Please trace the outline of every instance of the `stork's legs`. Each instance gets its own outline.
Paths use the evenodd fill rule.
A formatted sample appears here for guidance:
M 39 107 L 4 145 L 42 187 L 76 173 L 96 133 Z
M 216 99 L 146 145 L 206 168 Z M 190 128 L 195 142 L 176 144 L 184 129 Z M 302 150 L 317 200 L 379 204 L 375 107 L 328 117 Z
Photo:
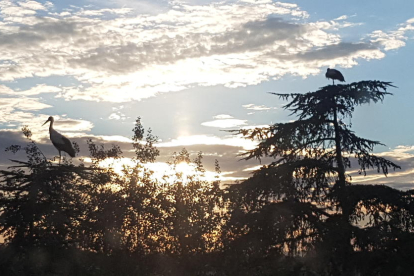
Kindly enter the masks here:
M 333 86 L 334 84 L 334 78 L 333 80 Z
M 59 166 L 61 163 L 61 151 L 59 151 Z

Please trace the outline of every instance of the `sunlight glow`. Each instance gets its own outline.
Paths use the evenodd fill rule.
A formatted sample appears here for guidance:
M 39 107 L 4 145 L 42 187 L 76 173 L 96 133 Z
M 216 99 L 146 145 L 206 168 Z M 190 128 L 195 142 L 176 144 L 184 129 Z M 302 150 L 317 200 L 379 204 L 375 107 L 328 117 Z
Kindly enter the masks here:
M 197 180 L 210 182 L 217 181 L 221 181 L 225 183 L 232 183 L 239 180 L 244 180 L 244 177 L 239 177 L 229 176 L 235 173 L 234 171 L 221 172 L 219 176 L 215 171 L 211 171 L 205 168 L 204 167 L 204 172 L 197 171 L 196 164 L 193 163 L 181 162 L 175 165 L 164 162 L 159 162 L 140 164 L 132 159 L 123 157 L 118 159 L 108 158 L 99 162 L 99 167 L 111 169 L 120 176 L 126 176 L 126 173 L 137 166 L 142 166 L 142 170 L 140 174 L 141 178 L 144 174 L 144 171 L 149 172 L 152 180 L 162 182 L 166 181 L 170 184 L 176 183 L 178 181 L 182 181 L 184 184 L 192 178 L 199 179 Z M 91 163 L 93 159 L 89 158 L 84 158 L 84 163 Z
M 195 174 L 196 172 L 196 166 L 193 164 L 187 163 L 185 162 L 181 162 L 175 166 L 175 171 L 187 177 Z

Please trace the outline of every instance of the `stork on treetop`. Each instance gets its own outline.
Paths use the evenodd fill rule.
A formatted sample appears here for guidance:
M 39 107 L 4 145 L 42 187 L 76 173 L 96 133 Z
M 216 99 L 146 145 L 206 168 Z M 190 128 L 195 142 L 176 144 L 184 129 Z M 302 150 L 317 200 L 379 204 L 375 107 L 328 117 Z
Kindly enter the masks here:
M 58 132 L 53 128 L 54 119 L 51 115 L 47 121 L 42 125 L 44 125 L 49 122 L 50 122 L 49 131 L 50 135 L 50 139 L 52 143 L 59 152 L 59 163 L 60 165 L 61 157 L 61 151 L 63 151 L 69 154 L 72 158 L 75 157 L 75 151 L 69 139 L 64 136 Z
M 340 81 L 342 82 L 346 81 L 345 80 L 341 72 L 335 69 L 332 69 L 328 68 L 326 74 L 325 73 L 326 78 L 331 79 L 333 80 L 333 84 L 334 86 L 334 81 L 335 79 Z

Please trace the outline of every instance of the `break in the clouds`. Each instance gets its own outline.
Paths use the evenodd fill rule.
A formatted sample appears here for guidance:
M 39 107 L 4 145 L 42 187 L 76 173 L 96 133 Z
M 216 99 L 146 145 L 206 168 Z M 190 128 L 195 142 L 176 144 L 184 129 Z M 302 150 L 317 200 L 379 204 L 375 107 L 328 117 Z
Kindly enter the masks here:
M 0 25 L 0 81 L 11 81 L 26 78 L 57 76 L 73 77 L 79 82 L 80 86 L 64 88 L 38 87 L 49 93 L 57 93 L 66 99 L 79 99 L 97 101 L 123 102 L 151 97 L 159 93 L 176 91 L 195 86 L 223 85 L 229 87 L 236 87 L 252 85 L 288 74 L 295 74 L 303 77 L 320 72 L 321 67 L 332 66 L 351 67 L 360 59 L 379 59 L 385 56 L 378 45 L 384 45 L 386 50 L 393 46 L 379 33 L 372 34 L 372 41 L 343 42 L 338 30 L 342 28 L 359 26 L 348 22 L 346 15 L 330 21 L 315 21 L 297 5 L 266 0 L 256 1 L 226 1 L 203 5 L 192 5 L 173 2 L 166 10 L 156 14 L 139 14 L 132 9 L 94 9 L 90 7 L 75 7 L 60 11 L 49 2 L 43 3 L 32 1 L 14 1 L 4 0 L 0 2 L 2 21 Z M 400 34 L 412 29 L 412 21 L 407 21 L 406 26 L 398 30 L 398 34 L 387 34 L 400 42 Z M 10 93 L 6 87 L 2 87 L 3 92 Z M 26 93 L 37 93 L 29 89 Z

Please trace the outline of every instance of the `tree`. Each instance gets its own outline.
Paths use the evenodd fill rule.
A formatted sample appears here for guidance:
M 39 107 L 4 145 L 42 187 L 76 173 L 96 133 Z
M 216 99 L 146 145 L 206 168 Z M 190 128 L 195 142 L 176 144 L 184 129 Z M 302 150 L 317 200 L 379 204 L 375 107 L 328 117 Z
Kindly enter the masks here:
M 379 250 L 383 253 L 392 248 L 400 248 L 395 244 L 398 239 L 412 237 L 413 205 L 412 197 L 408 193 L 379 185 L 359 185 L 351 184 L 352 179 L 347 170 L 352 167 L 357 167 L 360 174 L 366 174 L 367 170 L 374 169 L 386 176 L 390 170 L 400 169 L 398 165 L 382 157 L 372 154 L 373 147 L 382 143 L 359 137 L 351 130 L 351 120 L 355 107 L 373 102 L 382 102 L 392 84 L 388 82 L 374 81 L 362 81 L 344 85 L 329 85 L 305 94 L 285 94 L 271 93 L 285 100 L 291 101 L 283 107 L 297 117 L 296 121 L 285 123 L 277 123 L 268 127 L 252 129 L 242 129 L 235 132 L 249 139 L 258 141 L 256 148 L 245 153 L 244 159 L 271 157 L 276 160 L 254 172 L 253 176 L 240 184 L 230 188 L 232 215 L 226 235 L 229 249 L 241 252 L 250 258 L 259 254 L 262 258 L 274 255 L 281 256 L 301 256 L 310 261 L 307 268 L 331 275 L 338 275 L 363 270 L 363 264 L 359 263 L 357 256 L 364 252 L 372 256 Z
M 72 164 L 68 159 L 58 165 L 45 157 L 31 137 L 31 131 L 23 127 L 23 132 L 30 144 L 23 147 L 15 145 L 9 147 L 7 151 L 16 152 L 22 150 L 27 154 L 27 161 L 12 160 L 13 166 L 0 172 L 0 233 L 5 239 L 5 245 L 0 245 L 0 272 L 7 275 L 136 275 L 137 271 L 144 275 L 169 275 L 196 274 L 200 271 L 209 271 L 204 265 L 204 257 L 221 246 L 218 239 L 223 221 L 220 209 L 223 203 L 219 181 L 210 182 L 205 180 L 201 152 L 193 161 L 185 149 L 172 157 L 171 170 L 160 177 L 151 168 L 159 153 L 155 145 L 157 138 L 148 130 L 146 134 L 139 117 L 135 125 L 132 144 L 135 154 L 121 171 L 116 171 L 113 165 L 122 161 L 122 151 L 114 144 L 109 149 L 88 140 L 90 162 Z M 183 162 L 194 170 L 184 173 L 177 169 Z
M 170 162 L 174 172 L 173 178 L 166 187 L 166 197 L 168 204 L 165 210 L 166 214 L 166 230 L 171 239 L 167 247 L 173 252 L 182 255 L 201 254 L 213 251 L 220 247 L 217 242 L 223 217 L 220 211 L 223 207 L 222 192 L 220 188 L 219 181 L 210 182 L 204 179 L 205 175 L 205 171 L 202 164 L 202 155 L 201 151 L 193 161 L 194 166 L 192 172 L 185 174 L 175 168 L 181 164 L 191 164 L 190 153 L 184 149 L 180 153 L 175 154 Z
M 96 167 L 86 167 L 82 164 L 77 167 L 65 159 L 61 165 L 56 166 L 44 156 L 35 142 L 31 138 L 31 131 L 24 126 L 23 132 L 26 137 L 30 141 L 28 145 L 23 147 L 15 145 L 10 146 L 6 151 L 16 152 L 22 149 L 27 154 L 27 161 L 11 160 L 15 164 L 6 170 L 0 170 L 0 230 L 10 251 L 6 260 L 1 260 L 0 264 L 1 272 L 22 275 L 28 275 L 32 273 L 40 275 L 47 269 L 61 269 L 55 260 L 70 248 L 75 248 L 81 244 L 80 225 L 84 224 L 88 211 L 88 203 L 87 196 L 94 187 L 99 183 L 107 182 L 110 178 L 102 176 L 108 172 Z

